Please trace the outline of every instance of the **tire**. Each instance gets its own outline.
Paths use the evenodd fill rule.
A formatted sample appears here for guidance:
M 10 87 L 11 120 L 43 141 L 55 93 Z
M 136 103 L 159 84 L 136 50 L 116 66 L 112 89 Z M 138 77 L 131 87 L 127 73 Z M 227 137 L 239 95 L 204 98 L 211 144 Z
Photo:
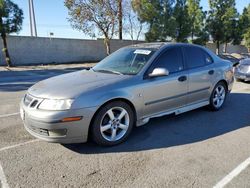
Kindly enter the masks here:
M 99 109 L 92 122 L 91 129 L 92 140 L 99 145 L 106 146 L 111 146 L 119 144 L 123 142 L 127 139 L 131 132 L 135 122 L 135 115 L 131 107 L 126 103 L 122 101 L 115 101 L 107 104 Z
M 216 84 L 214 88 L 210 97 L 210 102 L 209 106 L 211 110 L 216 111 L 220 110 L 223 106 L 225 102 L 227 95 L 227 88 L 225 84 L 226 83 L 220 82 Z

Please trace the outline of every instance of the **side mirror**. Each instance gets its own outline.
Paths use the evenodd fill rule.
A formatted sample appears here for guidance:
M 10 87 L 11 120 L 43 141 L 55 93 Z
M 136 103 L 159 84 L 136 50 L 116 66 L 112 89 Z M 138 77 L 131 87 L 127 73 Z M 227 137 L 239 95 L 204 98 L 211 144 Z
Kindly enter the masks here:
M 152 71 L 153 72 L 148 75 L 150 78 L 155 77 L 165 76 L 169 75 L 169 71 L 167 69 L 163 68 L 156 68 Z

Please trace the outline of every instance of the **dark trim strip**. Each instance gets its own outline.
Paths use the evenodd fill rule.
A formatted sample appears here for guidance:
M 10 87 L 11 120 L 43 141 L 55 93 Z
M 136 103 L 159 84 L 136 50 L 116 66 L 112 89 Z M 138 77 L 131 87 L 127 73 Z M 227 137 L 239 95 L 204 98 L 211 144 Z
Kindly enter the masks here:
M 172 99 L 181 97 L 187 95 L 187 93 L 183 93 L 185 94 L 182 94 L 170 97 L 160 99 L 152 101 L 145 103 L 145 105 L 149 105 L 161 102 L 168 100 L 171 100 Z
M 182 97 L 186 95 L 192 94 L 203 91 L 207 90 L 211 87 L 208 87 L 204 88 L 197 90 L 189 92 L 174 96 L 160 99 L 152 101 L 145 103 L 145 105 L 149 105 L 165 101 L 177 98 Z
M 191 94 L 199 92 L 210 89 L 210 87 L 205 87 L 207 88 L 204 88 L 197 90 L 189 92 L 186 94 Z

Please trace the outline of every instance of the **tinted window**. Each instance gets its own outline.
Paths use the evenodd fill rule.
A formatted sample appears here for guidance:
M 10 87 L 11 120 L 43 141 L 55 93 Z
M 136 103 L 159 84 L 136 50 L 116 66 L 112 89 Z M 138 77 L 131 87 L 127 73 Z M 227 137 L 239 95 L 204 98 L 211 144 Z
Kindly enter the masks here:
M 161 55 L 160 56 L 157 60 L 155 65 L 154 68 L 166 68 L 169 72 L 170 73 L 176 72 L 180 71 L 184 69 L 182 61 L 182 53 L 180 48 L 171 48 L 173 49 L 169 49 Z
M 213 62 L 213 60 L 210 55 L 208 55 L 205 51 L 198 47 L 187 47 L 185 48 L 186 56 L 186 61 L 189 68 L 194 68 L 204 66 Z

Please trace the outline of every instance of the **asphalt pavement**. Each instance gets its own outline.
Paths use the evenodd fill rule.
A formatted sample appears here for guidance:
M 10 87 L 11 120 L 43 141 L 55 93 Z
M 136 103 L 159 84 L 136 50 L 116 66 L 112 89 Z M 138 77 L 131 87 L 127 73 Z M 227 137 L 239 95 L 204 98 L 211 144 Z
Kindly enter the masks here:
M 19 115 L 19 103 L 27 88 L 38 81 L 56 75 L 81 69 L 83 67 L 63 67 L 59 68 L 55 66 L 47 69 L 42 68 L 34 70 L 25 68 L 11 71 L 0 69 L 0 182 L 0 187 L 103 187 L 200 187 L 243 187 L 250 187 L 250 135 L 250 83 L 235 82 L 232 93 L 228 97 L 224 107 L 219 112 L 212 112 L 206 108 L 202 108 L 176 116 L 167 116 L 150 120 L 148 124 L 134 129 L 128 140 L 123 144 L 112 147 L 101 147 L 92 143 L 63 145 L 49 143 L 38 140 L 30 135 L 25 131 Z

